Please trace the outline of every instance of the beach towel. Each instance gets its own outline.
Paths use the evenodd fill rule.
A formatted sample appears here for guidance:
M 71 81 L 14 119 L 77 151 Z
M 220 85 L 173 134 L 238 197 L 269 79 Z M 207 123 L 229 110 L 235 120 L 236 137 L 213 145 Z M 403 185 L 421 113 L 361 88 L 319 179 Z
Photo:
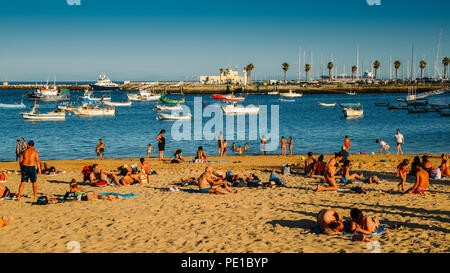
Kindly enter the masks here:
M 105 195 L 105 196 L 109 195 L 120 196 L 126 198 L 137 196 L 139 195 L 131 193 L 127 194 L 122 194 L 111 192 L 107 193 L 109 192 L 106 193 L 98 193 L 101 195 Z
M 41 174 L 44 176 L 56 176 L 57 175 L 66 173 L 66 171 L 58 171 L 58 172 L 51 174 Z

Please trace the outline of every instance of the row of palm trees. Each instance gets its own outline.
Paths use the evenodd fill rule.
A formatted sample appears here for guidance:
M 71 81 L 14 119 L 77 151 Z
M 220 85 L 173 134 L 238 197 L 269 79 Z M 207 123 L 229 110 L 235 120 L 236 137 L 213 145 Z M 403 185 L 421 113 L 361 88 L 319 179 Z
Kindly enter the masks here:
M 254 64 L 250 63 L 244 68 L 247 73 L 247 82 L 250 83 L 251 73 L 254 68 Z M 450 58 L 446 57 L 442 61 L 444 68 L 444 78 L 447 79 L 447 69 L 450 63 Z M 373 67 L 375 71 L 374 77 L 376 80 L 378 71 L 381 66 L 381 61 L 377 60 L 373 62 Z M 423 79 L 424 71 L 428 63 L 424 60 L 419 61 L 419 65 L 421 72 L 421 79 Z M 398 71 L 403 63 L 399 60 L 395 60 L 394 64 L 396 79 L 398 79 Z M 286 74 L 290 67 L 289 63 L 285 62 L 282 65 L 282 69 L 284 73 L 284 80 L 286 83 Z M 334 67 L 334 63 L 330 61 L 327 65 L 327 69 L 329 70 L 329 79 L 332 79 L 331 74 Z M 311 71 L 311 64 L 305 64 L 306 79 L 308 79 L 309 72 Z M 220 67 L 220 76 L 225 75 L 229 75 L 230 71 L 228 68 L 224 71 L 224 69 Z M 351 66 L 352 78 L 353 81 L 354 76 L 358 69 L 356 65 Z

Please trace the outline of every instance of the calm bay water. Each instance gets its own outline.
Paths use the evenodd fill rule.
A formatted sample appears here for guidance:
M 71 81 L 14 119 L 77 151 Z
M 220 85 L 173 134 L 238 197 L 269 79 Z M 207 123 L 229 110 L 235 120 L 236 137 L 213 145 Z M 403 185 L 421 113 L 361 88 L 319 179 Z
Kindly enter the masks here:
M 338 150 L 343 143 L 343 139 L 347 134 L 351 139 L 351 153 L 362 152 L 366 153 L 377 152 L 379 148 L 374 139 L 384 139 L 391 147 L 391 152 L 395 153 L 394 136 L 396 129 L 400 129 L 405 138 L 404 153 L 450 153 L 450 117 L 440 117 L 436 112 L 421 114 L 409 114 L 404 110 L 389 111 L 386 107 L 376 107 L 373 102 L 387 102 L 396 103 L 397 97 L 404 97 L 406 94 L 369 94 L 354 96 L 332 94 L 306 95 L 297 99 L 295 104 L 279 104 L 278 100 L 279 96 L 271 95 L 247 95 L 244 104 L 265 105 L 279 105 L 279 124 L 280 138 L 292 136 L 294 140 L 294 154 L 304 154 L 309 152 L 329 154 Z M 143 157 L 146 153 L 146 148 L 149 143 L 156 149 L 151 156 L 157 156 L 157 142 L 155 138 L 161 129 L 166 129 L 166 156 L 170 156 L 175 149 L 182 149 L 185 156 L 193 156 L 198 146 L 202 145 L 208 155 L 217 155 L 217 140 L 190 140 L 174 141 L 170 131 L 173 122 L 156 120 L 157 111 L 152 109 L 157 102 L 133 102 L 133 107 L 117 107 L 118 113 L 115 117 L 98 117 L 86 118 L 73 115 L 67 116 L 65 121 L 46 121 L 36 122 L 24 121 L 20 114 L 24 109 L 0 109 L 0 142 L 0 161 L 15 161 L 15 140 L 23 137 L 27 140 L 34 140 L 42 160 L 61 159 L 78 159 L 95 157 L 95 146 L 100 137 L 106 142 L 105 158 Z M 341 107 L 319 107 L 316 102 L 332 103 L 359 102 L 364 106 L 364 117 L 353 119 L 342 118 Z M 0 102 L 8 103 L 20 101 L 25 90 L 1 90 L 0 95 Z M 248 115 L 246 121 L 247 140 L 229 140 L 231 146 L 232 141 L 242 146 L 248 141 L 250 154 L 259 154 L 259 140 L 248 140 Z M 205 105 L 215 102 L 209 95 L 185 95 L 186 103 L 193 113 L 194 97 L 201 97 Z M 59 102 L 39 102 L 41 112 L 46 112 L 56 108 Z M 450 93 L 430 97 L 430 101 L 450 102 Z M 126 101 L 126 91 L 112 93 L 112 101 Z M 71 97 L 74 102 L 80 93 L 71 92 Z M 24 103 L 28 106 L 34 104 L 24 97 Z M 203 116 L 203 125 L 212 118 Z M 281 153 L 280 147 L 275 151 L 268 154 Z M 191 123 L 192 133 L 194 129 L 194 119 Z M 95 97 L 106 93 L 94 93 Z M 268 118 L 270 122 L 270 109 Z

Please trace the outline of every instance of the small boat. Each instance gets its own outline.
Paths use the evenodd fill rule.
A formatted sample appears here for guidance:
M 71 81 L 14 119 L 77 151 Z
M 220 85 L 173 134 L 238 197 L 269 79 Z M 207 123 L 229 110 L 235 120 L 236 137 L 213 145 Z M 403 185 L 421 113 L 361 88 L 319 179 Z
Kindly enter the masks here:
M 78 108 L 78 106 L 73 106 L 70 104 L 60 104 L 62 105 L 58 105 L 57 108 L 58 111 L 73 112 L 74 109 Z
M 358 106 L 354 107 L 347 107 L 342 110 L 344 117 L 356 117 L 363 116 L 363 111 L 362 106 Z
M 26 107 L 23 103 L 22 101 L 20 104 L 18 103 L 9 104 L 5 103 L 0 103 L 0 108 L 19 109 L 17 108 L 26 108 Z
M 295 103 L 295 99 L 287 99 L 279 98 L 280 103 Z
M 185 103 L 185 99 L 183 97 L 181 100 L 177 100 L 171 99 L 166 98 L 164 94 L 162 94 L 161 96 L 160 94 L 160 99 L 163 103 L 170 104 L 180 104 Z
M 289 90 L 289 92 L 287 93 L 281 93 L 278 95 L 285 97 L 302 97 L 303 94 L 301 93 L 295 93 L 291 91 L 293 90 Z
M 349 91 L 344 93 L 347 95 L 349 95 L 353 96 L 357 95 L 357 93 L 353 91 Z
M 111 97 L 104 97 L 104 96 L 99 98 L 97 97 L 92 97 L 92 91 L 86 90 L 84 94 L 78 98 L 83 102 L 93 102 L 110 101 L 111 99 Z
M 207 105 L 203 105 L 204 108 L 209 107 L 221 107 L 227 105 L 226 103 L 214 103 Z
M 428 101 L 424 100 L 419 100 L 415 101 L 408 101 L 405 103 L 409 106 L 426 106 L 428 103 Z
M 172 114 L 164 113 L 158 113 L 158 116 L 160 120 L 187 120 L 192 118 L 192 116 L 191 114 L 185 115 L 180 115 L 177 113 L 170 113 Z
M 96 83 L 94 84 L 90 84 L 91 88 L 95 91 L 111 91 L 120 90 L 120 86 L 117 84 L 112 82 L 106 75 L 107 74 L 101 74 L 103 75 L 99 75 L 99 77 Z
M 31 112 L 25 112 L 21 113 L 24 119 L 27 120 L 41 121 L 50 120 L 65 120 L 65 111 L 54 111 L 46 113 L 38 113 L 37 109 L 40 105 L 36 104 L 34 105 L 33 105 L 30 111 Z
M 391 103 L 387 102 L 375 102 L 375 104 L 374 102 L 375 106 L 387 106 Z
M 225 114 L 255 114 L 259 113 L 259 106 L 252 106 L 254 105 L 244 106 L 238 105 L 234 103 L 235 104 L 231 104 L 224 106 L 222 106 L 222 108 Z
M 178 105 L 173 106 L 161 105 L 155 105 L 155 108 L 159 111 L 169 111 L 178 110 L 182 110 L 182 107 L 181 106 L 177 104 Z
M 389 105 L 386 107 L 390 110 L 407 110 L 408 108 L 408 106 L 406 105 Z
M 159 94 L 153 94 L 150 89 L 141 89 L 135 94 L 127 94 L 128 100 L 131 101 L 155 101 L 160 99 L 161 95 Z
M 345 108 L 354 107 L 358 107 L 362 104 L 358 103 L 341 103 L 340 106 Z
M 223 99 L 224 97 L 224 96 L 219 94 L 215 94 L 211 96 L 213 99 Z
M 243 101 L 246 99 L 243 97 L 236 97 L 235 95 L 231 94 L 229 95 L 223 96 L 222 100 L 227 101 L 232 101 L 230 102 L 237 101 Z
M 270 95 L 277 95 L 280 93 L 277 91 L 271 91 L 266 94 Z
M 318 105 L 325 107 L 335 107 L 336 103 L 326 103 L 318 102 Z
M 127 102 L 117 102 L 105 101 L 102 103 L 106 106 L 123 107 L 131 106 L 132 104 L 132 102 L 131 101 Z
M 70 91 L 66 89 L 61 90 L 61 91 L 55 86 L 51 88 L 47 85 L 43 88 L 39 88 L 35 89 L 32 93 L 27 93 L 29 100 L 34 101 L 59 101 L 70 100 Z
M 408 108 L 408 113 L 426 113 L 429 111 L 425 108 L 418 108 L 414 107 L 416 108 Z
M 85 105 L 81 106 L 83 107 L 79 107 L 73 110 L 74 114 L 78 116 L 115 116 L 116 110 L 113 108 L 104 108 L 96 106 L 92 107 Z

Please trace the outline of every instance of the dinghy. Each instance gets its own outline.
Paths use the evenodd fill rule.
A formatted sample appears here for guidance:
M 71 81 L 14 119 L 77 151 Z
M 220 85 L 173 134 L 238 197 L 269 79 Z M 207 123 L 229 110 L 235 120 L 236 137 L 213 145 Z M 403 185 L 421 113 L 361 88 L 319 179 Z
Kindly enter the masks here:
M 162 105 L 155 105 L 155 108 L 159 111 L 167 111 L 178 110 L 182 110 L 182 107 L 179 105 L 172 106 Z
M 353 107 L 347 107 L 342 110 L 344 117 L 356 117 L 363 116 L 363 110 L 361 106 L 357 106 Z
M 171 114 L 165 113 L 158 113 L 158 116 L 160 120 L 187 120 L 192 118 L 192 116 L 191 114 L 185 115 L 180 115 L 177 113 L 169 113 Z
M 259 111 L 259 106 L 252 106 L 254 105 L 247 106 L 243 106 L 235 104 L 229 104 L 231 105 L 223 106 L 222 107 L 222 108 L 225 114 L 257 114 Z
M 131 101 L 127 102 L 117 102 L 105 101 L 102 103 L 106 106 L 124 107 L 125 107 L 133 105 Z
M 318 102 L 318 105 L 325 107 L 335 107 L 336 103 L 326 103 Z
M 288 93 L 280 93 L 280 96 L 285 97 L 291 97 L 289 98 L 296 97 L 302 97 L 303 94 L 301 93 L 295 93 L 291 90 L 290 89 Z
M 185 103 L 185 99 L 183 97 L 181 100 L 177 100 L 171 99 L 166 98 L 164 94 L 163 93 L 160 97 L 160 99 L 163 103 L 170 104 L 180 104 Z

